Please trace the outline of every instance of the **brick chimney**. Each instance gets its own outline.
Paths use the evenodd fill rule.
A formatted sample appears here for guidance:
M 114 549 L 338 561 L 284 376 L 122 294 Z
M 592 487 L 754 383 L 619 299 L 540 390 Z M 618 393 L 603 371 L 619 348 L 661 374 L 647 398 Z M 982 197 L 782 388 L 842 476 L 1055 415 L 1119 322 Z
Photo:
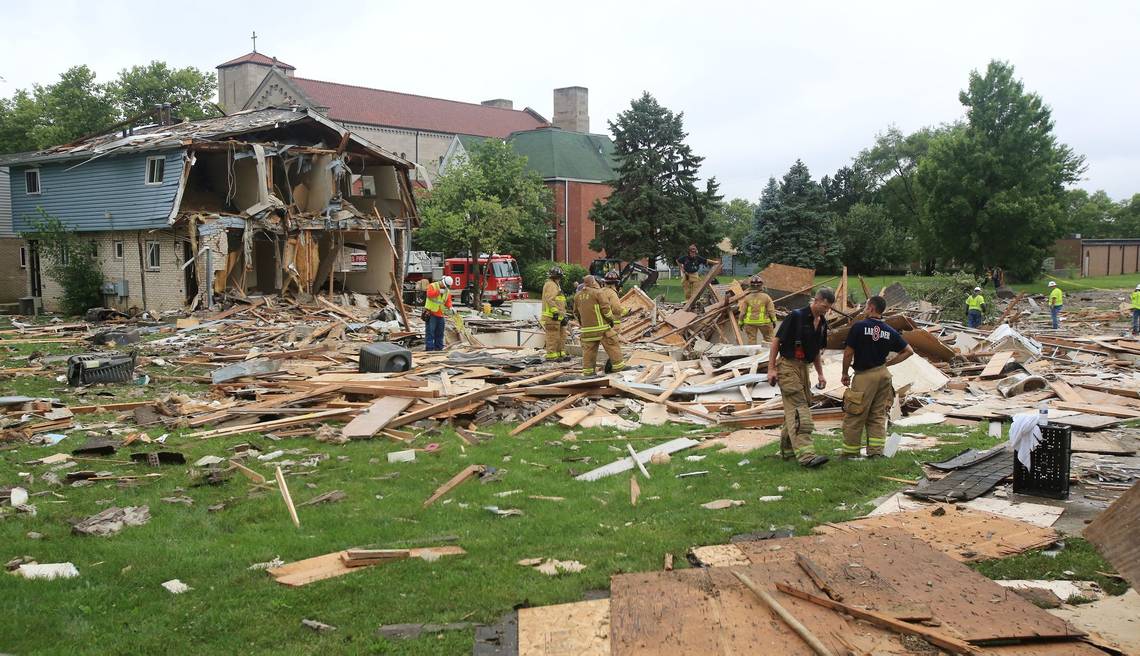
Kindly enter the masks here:
M 508 99 L 503 99 L 494 99 L 482 101 L 480 105 L 486 106 L 507 109 L 513 109 L 513 102 Z
M 584 133 L 589 132 L 588 97 L 588 89 L 580 86 L 553 89 L 553 125 L 563 130 Z

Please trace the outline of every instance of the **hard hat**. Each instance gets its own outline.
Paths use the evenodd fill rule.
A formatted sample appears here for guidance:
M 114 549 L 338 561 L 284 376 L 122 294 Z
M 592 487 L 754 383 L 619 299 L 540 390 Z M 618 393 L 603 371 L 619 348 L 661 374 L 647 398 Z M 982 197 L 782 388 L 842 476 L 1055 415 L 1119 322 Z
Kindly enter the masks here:
M 750 286 L 759 287 L 763 286 L 763 279 L 759 275 L 755 275 L 750 278 L 749 283 Z
M 615 270 L 612 269 L 606 273 L 604 277 L 606 284 L 616 284 L 620 283 L 620 274 Z
M 1051 281 L 1048 282 L 1048 287 L 1056 287 L 1057 285 L 1057 283 L 1056 282 L 1051 280 Z
M 1137 284 L 1136 289 L 1138 291 L 1140 291 L 1140 284 Z
M 982 290 L 982 288 L 976 286 L 974 289 L 975 292 L 981 292 Z
M 449 276 L 444 276 L 442 281 L 445 286 L 449 288 L 454 285 L 454 281 L 453 277 Z
M 555 265 L 550 267 L 548 271 L 548 277 L 553 278 L 563 278 L 563 272 L 560 266 Z

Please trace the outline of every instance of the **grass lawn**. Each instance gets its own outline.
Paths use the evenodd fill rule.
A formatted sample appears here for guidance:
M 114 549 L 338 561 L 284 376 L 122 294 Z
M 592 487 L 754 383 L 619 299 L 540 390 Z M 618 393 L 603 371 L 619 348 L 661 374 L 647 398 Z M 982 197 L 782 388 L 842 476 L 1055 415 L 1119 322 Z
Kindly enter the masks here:
M 0 520 L 0 540 L 7 558 L 28 554 L 43 562 L 74 562 L 81 577 L 49 582 L 0 577 L 0 611 L 13 620 L 0 627 L 0 648 L 5 652 L 47 654 L 226 653 L 357 654 L 470 654 L 472 631 L 461 631 L 407 641 L 390 641 L 373 635 L 380 625 L 409 622 L 492 622 L 519 604 L 542 605 L 580 600 L 587 589 L 607 589 L 612 573 L 659 570 L 665 553 L 673 553 L 679 568 L 690 545 L 725 543 L 732 534 L 789 526 L 802 535 L 821 522 L 842 521 L 868 512 L 870 500 L 899 487 L 879 476 L 918 477 L 917 460 L 950 455 L 967 447 L 991 445 L 983 430 L 935 429 L 950 443 L 933 452 L 874 462 L 831 463 L 814 472 L 775 458 L 775 444 L 746 456 L 694 450 L 677 454 L 669 465 L 651 465 L 652 480 L 640 479 L 641 501 L 630 506 L 628 473 L 588 483 L 573 481 L 570 475 L 620 458 L 628 441 L 639 449 L 694 430 L 674 425 L 620 435 L 601 429 L 582 431 L 573 442 L 556 426 L 538 426 L 517 437 L 507 436 L 510 426 L 492 427 L 495 437 L 482 445 L 464 447 L 450 430 L 418 438 L 417 447 L 435 441 L 443 446 L 434 454 L 420 453 L 414 463 L 388 464 L 384 454 L 402 447 L 380 440 L 336 446 L 301 437 L 274 442 L 258 434 L 198 440 L 173 431 L 165 446 L 182 451 L 190 463 L 204 455 L 225 455 L 233 445 L 249 441 L 264 451 L 298 449 L 330 456 L 313 469 L 295 468 L 288 481 L 297 504 L 337 488 L 348 494 L 340 503 L 299 508 L 302 528 L 294 529 L 276 489 L 257 490 L 240 474 L 217 486 L 204 485 L 191 465 L 161 467 L 162 478 L 136 486 L 101 483 L 79 488 L 59 487 L 32 498 L 39 513 Z M 249 565 L 279 557 L 288 562 L 354 546 L 382 548 L 445 544 L 449 535 L 469 553 L 466 557 L 393 562 L 299 588 L 283 587 Z M 151 522 L 110 537 L 73 536 L 68 521 L 89 516 L 111 505 L 150 505 Z M 1093 573 L 1111 568 L 1090 549 L 1077 549 L 1069 539 L 1071 559 L 1040 566 L 1028 555 L 1024 572 L 1005 561 L 979 570 L 1061 578 L 1064 568 L 1109 585 Z M 22 471 L 38 478 L 49 468 L 24 462 L 77 447 L 86 437 L 76 430 L 56 448 L 23 446 L 0 451 L 0 481 L 11 485 Z M 421 503 L 438 486 L 467 465 L 479 463 L 506 470 L 501 482 L 469 481 L 426 510 Z M 535 556 L 584 562 L 586 571 L 551 578 L 515 563 Z M 141 467 L 88 461 L 82 467 L 130 474 L 150 471 Z M 744 499 L 745 506 L 719 511 L 703 510 L 699 504 L 721 498 Z M 299 625 L 305 617 L 337 626 L 338 630 L 321 636 Z M 159 585 L 176 577 L 194 589 L 174 597 Z M 817 448 L 828 454 L 840 447 L 838 437 L 818 435 Z M 521 508 L 522 517 L 499 518 L 483 507 Z M 160 497 L 191 496 L 192 507 L 161 502 Z M 678 479 L 676 473 L 707 469 L 707 476 Z M 684 456 L 696 453 L 708 456 L 700 462 L 685 462 Z M 757 497 L 778 494 L 784 499 L 764 504 Z M 530 495 L 561 496 L 565 501 L 530 499 Z M 273 478 L 270 464 L 250 465 Z M 86 426 L 111 418 L 85 416 Z M 224 510 L 209 513 L 207 506 L 225 502 Z M 38 541 L 26 537 L 29 530 L 44 534 Z M 110 458 L 127 460 L 129 448 Z M 31 492 L 49 489 L 33 481 Z M 564 459 L 592 457 L 589 464 Z

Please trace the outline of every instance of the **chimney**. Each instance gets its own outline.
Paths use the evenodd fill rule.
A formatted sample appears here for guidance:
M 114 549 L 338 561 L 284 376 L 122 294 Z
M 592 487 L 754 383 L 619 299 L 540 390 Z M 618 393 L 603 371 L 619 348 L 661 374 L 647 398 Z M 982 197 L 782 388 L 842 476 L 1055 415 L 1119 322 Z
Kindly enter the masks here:
M 589 133 L 588 98 L 588 89 L 580 86 L 553 89 L 553 126 L 568 131 Z
M 480 105 L 486 106 L 507 109 L 513 109 L 513 102 L 508 99 L 503 99 L 494 99 L 482 101 Z

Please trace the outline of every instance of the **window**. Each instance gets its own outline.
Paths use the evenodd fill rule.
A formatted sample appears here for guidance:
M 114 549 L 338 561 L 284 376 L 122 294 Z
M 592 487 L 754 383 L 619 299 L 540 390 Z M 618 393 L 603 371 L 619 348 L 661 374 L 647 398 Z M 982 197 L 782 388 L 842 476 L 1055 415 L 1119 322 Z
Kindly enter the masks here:
M 41 193 L 40 176 L 40 169 L 30 169 L 25 171 L 26 194 L 31 195 L 37 195 Z
M 28 260 L 28 254 L 26 246 L 21 246 L 19 252 L 19 268 L 27 268 Z
M 160 267 L 160 243 L 156 241 L 148 241 L 146 244 L 146 254 L 147 270 L 158 270 Z
M 164 176 L 165 160 L 165 156 L 159 156 L 155 157 L 148 157 L 146 161 L 146 185 L 158 185 L 162 184 Z
M 95 240 L 90 240 L 90 252 L 91 256 L 97 258 L 98 256 L 98 242 Z
M 123 241 L 115 241 L 113 247 L 114 259 L 119 260 L 123 260 L 125 250 Z
M 460 264 L 456 263 L 451 265 L 451 273 L 456 274 L 463 275 L 466 271 L 466 264 Z
M 69 249 L 65 246 L 61 246 L 59 252 L 59 264 L 62 266 L 68 266 L 70 263 L 70 253 Z
M 374 176 L 366 175 L 357 175 L 353 174 L 351 178 L 351 195 L 358 197 L 375 197 L 376 193 Z

